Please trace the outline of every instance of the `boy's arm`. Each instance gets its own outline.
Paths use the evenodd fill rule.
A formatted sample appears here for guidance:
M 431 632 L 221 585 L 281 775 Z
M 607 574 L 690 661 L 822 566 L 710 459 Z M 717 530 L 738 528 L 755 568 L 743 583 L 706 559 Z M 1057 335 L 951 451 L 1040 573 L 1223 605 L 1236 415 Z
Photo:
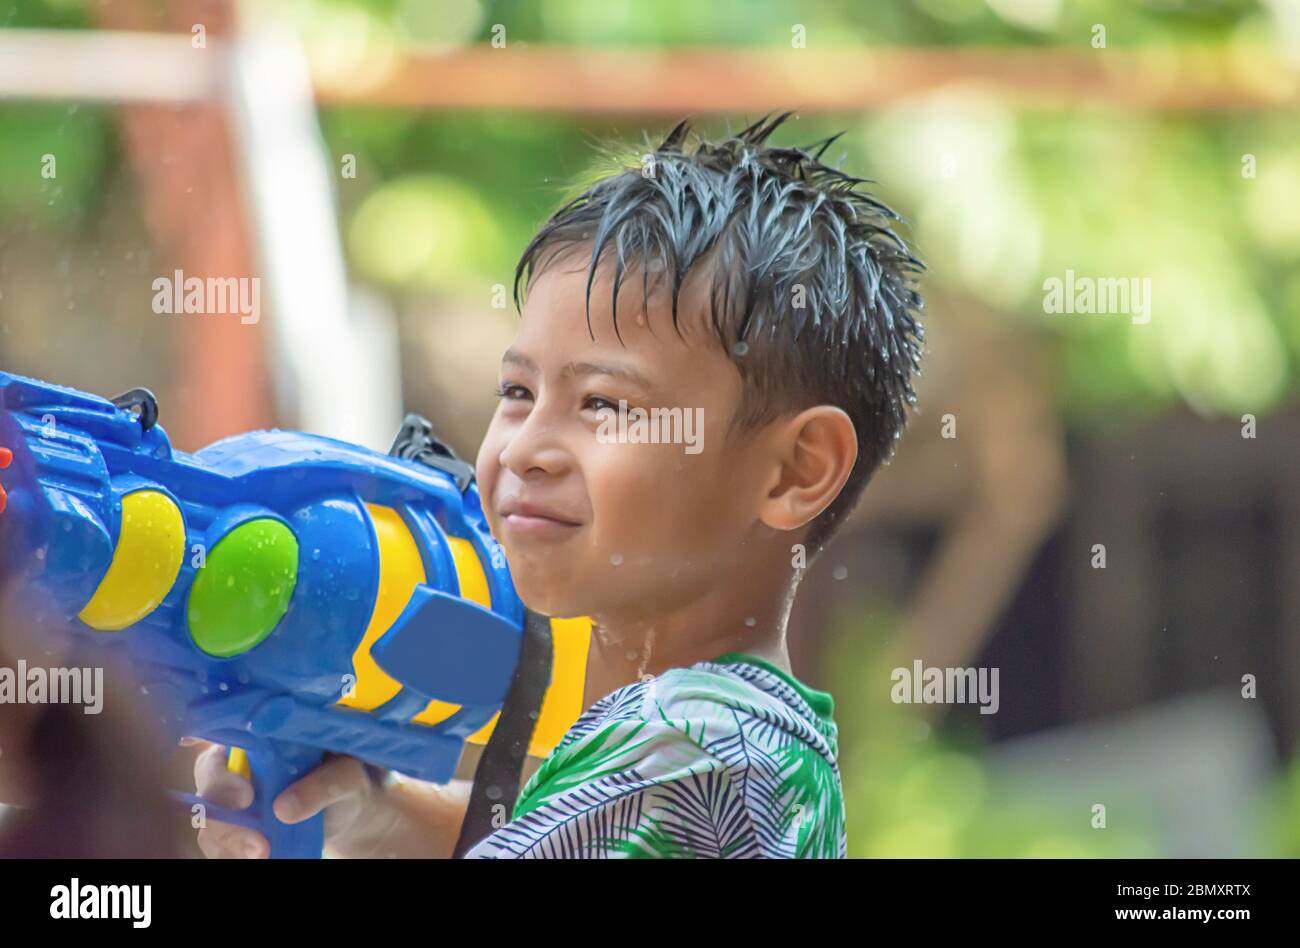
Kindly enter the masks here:
M 454 779 L 442 786 L 392 775 L 377 781 L 375 798 L 355 828 L 326 847 L 330 855 L 343 858 L 451 858 L 466 813 L 474 775 L 483 745 L 466 744 Z M 525 783 L 542 762 L 539 758 L 525 757 L 521 781 Z M 374 777 L 379 768 L 368 768 Z
M 464 818 L 471 782 L 457 779 L 443 786 L 394 777 L 376 781 L 361 760 L 337 754 L 285 790 L 275 801 L 276 816 L 287 822 L 299 822 L 323 811 L 325 815 L 325 849 L 330 856 L 365 858 L 401 857 L 426 858 L 450 858 Z M 195 777 L 199 796 L 223 806 L 245 808 L 253 802 L 253 784 L 241 774 L 228 770 L 228 748 L 211 744 L 195 760 Z M 198 833 L 199 848 L 210 858 L 266 857 L 267 838 L 255 830 L 210 819 Z

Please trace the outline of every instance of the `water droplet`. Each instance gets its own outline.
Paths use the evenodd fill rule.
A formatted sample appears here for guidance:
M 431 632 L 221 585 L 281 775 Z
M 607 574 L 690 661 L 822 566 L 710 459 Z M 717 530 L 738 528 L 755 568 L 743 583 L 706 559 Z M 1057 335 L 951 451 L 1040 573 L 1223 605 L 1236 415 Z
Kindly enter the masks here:
M 612 565 L 617 566 L 621 565 L 623 561 L 622 554 L 616 553 L 610 556 L 610 561 Z
M 847 568 L 843 566 L 836 566 L 832 574 L 834 579 L 838 580 L 842 580 L 846 578 L 848 574 Z

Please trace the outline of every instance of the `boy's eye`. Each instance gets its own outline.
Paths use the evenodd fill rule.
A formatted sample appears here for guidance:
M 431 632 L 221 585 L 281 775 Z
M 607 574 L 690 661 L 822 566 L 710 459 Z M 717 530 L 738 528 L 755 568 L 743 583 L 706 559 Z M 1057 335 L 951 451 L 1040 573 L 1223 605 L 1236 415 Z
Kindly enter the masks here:
M 620 410 L 619 405 L 599 396 L 589 396 L 584 403 L 584 408 L 599 412 L 604 410 L 608 410 L 617 414 Z
M 498 398 L 503 398 L 509 400 L 523 400 L 531 398 L 531 394 L 527 389 L 522 386 L 513 384 L 502 384 L 496 389 L 495 393 Z

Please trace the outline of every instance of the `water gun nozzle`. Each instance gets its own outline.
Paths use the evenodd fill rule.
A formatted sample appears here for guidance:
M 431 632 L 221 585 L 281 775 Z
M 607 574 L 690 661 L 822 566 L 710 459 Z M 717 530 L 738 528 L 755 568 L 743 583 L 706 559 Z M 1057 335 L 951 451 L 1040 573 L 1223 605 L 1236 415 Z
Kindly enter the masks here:
M 0 470 L 8 468 L 12 462 L 13 457 L 12 451 L 6 448 L 0 447 Z M 2 483 L 0 483 L 0 514 L 3 514 L 7 505 L 7 494 Z

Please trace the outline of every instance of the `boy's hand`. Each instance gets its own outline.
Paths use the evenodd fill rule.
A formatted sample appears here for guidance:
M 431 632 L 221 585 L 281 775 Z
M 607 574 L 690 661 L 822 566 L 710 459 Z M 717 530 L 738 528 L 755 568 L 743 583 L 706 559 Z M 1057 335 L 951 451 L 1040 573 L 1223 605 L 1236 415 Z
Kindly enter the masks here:
M 284 790 L 276 799 L 273 806 L 277 818 L 287 823 L 297 823 L 325 810 L 325 840 L 327 845 L 345 838 L 360 820 L 376 790 L 360 761 L 347 756 L 335 756 L 327 759 L 316 769 Z M 246 808 L 254 801 L 253 784 L 240 774 L 229 770 L 227 765 L 229 748 L 211 743 L 195 760 L 195 778 L 198 795 L 216 804 L 233 808 Z M 263 834 L 251 829 L 213 820 L 198 832 L 198 845 L 207 858 L 268 858 L 269 842 Z

